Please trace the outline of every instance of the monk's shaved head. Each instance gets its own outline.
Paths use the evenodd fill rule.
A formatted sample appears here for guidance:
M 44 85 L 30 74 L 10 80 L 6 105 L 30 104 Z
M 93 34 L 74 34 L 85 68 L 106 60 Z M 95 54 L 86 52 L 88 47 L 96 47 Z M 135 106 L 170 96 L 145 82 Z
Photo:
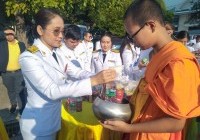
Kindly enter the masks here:
M 160 5 L 157 1 L 158 0 L 135 0 L 129 7 L 126 12 L 124 16 L 124 20 L 128 19 L 126 18 L 131 18 L 134 24 L 139 24 L 137 25 L 141 26 L 146 22 L 149 20 L 155 20 L 159 22 L 160 22 L 160 24 L 164 26 L 164 22 L 163 13 L 162 9 Z

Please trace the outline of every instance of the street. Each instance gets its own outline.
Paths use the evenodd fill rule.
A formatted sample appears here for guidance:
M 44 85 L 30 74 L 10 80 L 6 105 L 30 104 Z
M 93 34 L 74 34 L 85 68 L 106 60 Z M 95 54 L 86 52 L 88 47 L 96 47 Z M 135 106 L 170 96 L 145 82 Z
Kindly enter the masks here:
M 9 111 L 10 106 L 9 99 L 7 93 L 7 91 L 5 87 L 2 82 L 2 78 L 0 76 L 0 116 L 4 122 L 4 124 L 8 132 L 7 132 L 10 138 L 10 140 L 22 140 L 22 138 L 20 134 L 20 132 L 18 120 L 19 119 L 18 112 L 17 112 L 14 114 L 10 114 Z

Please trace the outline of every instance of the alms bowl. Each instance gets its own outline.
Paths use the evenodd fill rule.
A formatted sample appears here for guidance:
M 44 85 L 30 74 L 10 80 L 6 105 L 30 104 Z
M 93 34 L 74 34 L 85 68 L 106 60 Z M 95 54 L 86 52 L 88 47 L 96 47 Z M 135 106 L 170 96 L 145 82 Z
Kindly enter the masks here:
M 93 105 L 93 110 L 94 114 L 98 119 L 102 121 L 109 120 L 121 120 L 127 122 L 130 120 L 132 112 L 131 113 L 131 109 L 128 101 L 123 102 L 125 103 L 120 104 L 103 100 L 100 98 L 98 97 L 94 100 Z

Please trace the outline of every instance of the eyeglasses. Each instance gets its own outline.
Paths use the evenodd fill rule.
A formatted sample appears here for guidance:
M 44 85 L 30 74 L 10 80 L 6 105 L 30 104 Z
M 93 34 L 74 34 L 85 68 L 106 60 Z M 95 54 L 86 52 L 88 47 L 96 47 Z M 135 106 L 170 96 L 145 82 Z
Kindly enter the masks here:
M 135 37 L 146 25 L 146 23 L 137 30 L 139 31 L 136 31 L 133 35 L 129 36 L 129 34 L 127 37 L 130 41 L 135 42 L 134 36 Z
M 64 35 L 64 30 L 56 29 L 55 30 L 48 30 L 49 31 L 53 33 L 54 36 L 59 36 L 60 35 L 60 33 L 63 35 Z M 47 29 L 46 29 L 47 30 Z

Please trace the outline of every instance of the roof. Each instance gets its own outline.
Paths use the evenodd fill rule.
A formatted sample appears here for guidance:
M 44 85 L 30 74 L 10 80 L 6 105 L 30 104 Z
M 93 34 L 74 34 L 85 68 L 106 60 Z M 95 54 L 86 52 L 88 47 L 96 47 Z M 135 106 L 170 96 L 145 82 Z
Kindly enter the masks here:
M 191 10 L 191 8 L 195 5 L 193 4 L 199 0 L 164 0 L 166 4 L 166 6 L 168 10 L 172 10 L 174 11 L 176 15 L 182 14 L 186 14 L 195 12 L 195 10 Z

